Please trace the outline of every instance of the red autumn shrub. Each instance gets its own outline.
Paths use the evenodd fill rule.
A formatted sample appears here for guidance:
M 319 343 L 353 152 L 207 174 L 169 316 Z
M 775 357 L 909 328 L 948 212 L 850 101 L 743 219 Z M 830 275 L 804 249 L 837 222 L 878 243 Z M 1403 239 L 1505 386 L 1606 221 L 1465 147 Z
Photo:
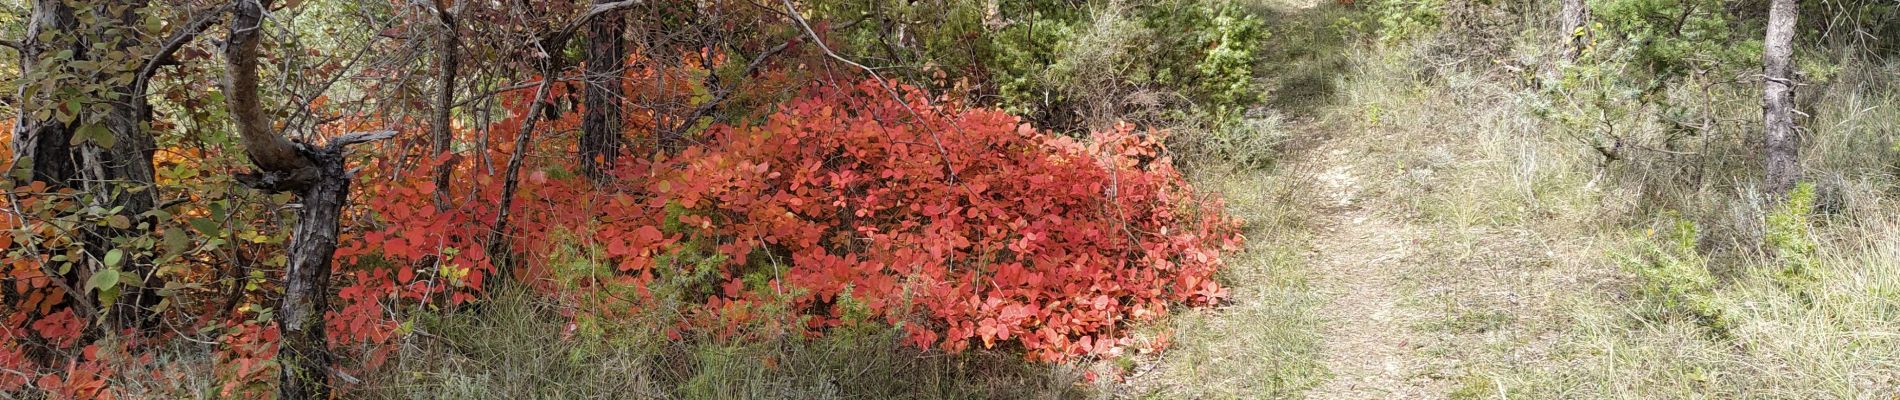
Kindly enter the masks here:
M 705 143 L 664 160 L 632 162 L 615 172 L 617 190 L 597 190 L 583 179 L 561 172 L 570 165 L 555 161 L 525 174 L 514 240 L 532 277 L 545 275 L 547 256 L 559 246 L 591 246 L 616 273 L 596 283 L 633 285 L 650 298 L 649 286 L 683 281 L 704 283 L 688 291 L 707 300 L 687 313 L 686 326 L 730 333 L 736 325 L 765 320 L 798 322 L 781 329 L 814 334 L 861 319 L 903 326 L 914 345 L 960 351 L 974 344 L 1016 346 L 1034 359 L 1058 361 L 1077 355 L 1114 353 L 1128 343 L 1125 325 L 1166 315 L 1172 305 L 1212 305 L 1226 293 L 1211 277 L 1221 265 L 1220 254 L 1238 246 L 1237 224 L 1222 213 L 1218 202 L 1198 196 L 1187 187 L 1162 150 L 1158 132 L 1142 133 L 1125 126 L 1079 141 L 1037 131 L 1001 111 L 933 105 L 919 93 L 902 87 L 902 103 L 880 85 L 869 82 L 852 87 L 815 86 L 757 124 L 710 127 Z M 365 198 L 379 226 L 349 238 L 340 256 L 348 263 L 396 268 L 352 271 L 354 285 L 344 290 L 344 311 L 332 315 L 332 334 L 347 339 L 389 329 L 361 316 L 381 308 L 348 306 L 395 296 L 421 300 L 447 294 L 456 303 L 479 290 L 491 260 L 479 250 L 494 203 L 472 201 L 442 213 L 434 210 L 424 167 L 403 175 L 414 184 L 368 185 L 394 188 Z M 452 191 L 493 200 L 500 179 L 482 177 Z

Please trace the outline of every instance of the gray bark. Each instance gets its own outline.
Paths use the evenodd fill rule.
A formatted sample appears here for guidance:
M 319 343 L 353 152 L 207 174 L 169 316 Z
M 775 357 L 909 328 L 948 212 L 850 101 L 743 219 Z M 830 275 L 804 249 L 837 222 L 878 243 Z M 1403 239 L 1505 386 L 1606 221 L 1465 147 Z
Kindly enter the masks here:
M 235 122 L 246 155 L 259 170 L 257 174 L 246 175 L 241 178 L 247 185 L 281 191 L 299 192 L 318 181 L 318 171 L 314 162 L 302 154 L 302 146 L 294 144 L 274 130 L 260 99 L 258 72 L 259 38 L 262 33 L 263 11 L 270 6 L 272 0 L 235 0 L 225 51 L 227 68 L 225 97 L 230 114 Z
M 580 166 L 583 174 L 599 182 L 604 181 L 617 162 L 623 128 L 621 124 L 622 104 L 621 75 L 625 53 L 621 34 L 625 26 L 619 15 L 603 15 L 588 22 L 588 36 L 586 44 L 586 85 L 584 102 L 585 108 L 579 145 Z
M 26 88 L 37 83 L 32 78 L 58 66 L 41 60 L 48 54 L 64 49 L 74 50 L 75 55 L 83 54 L 84 48 L 77 38 L 54 34 L 51 41 L 41 41 L 44 32 L 68 32 L 78 28 L 72 9 L 59 1 L 39 1 L 32 4 L 26 33 L 19 49 L 22 77 L 27 79 L 21 86 L 21 118 L 14 124 L 12 137 L 15 154 L 10 163 L 15 169 L 26 168 L 27 181 L 42 181 L 52 185 L 64 186 L 72 183 L 77 174 L 77 167 L 69 144 L 73 127 L 52 117 L 33 118 L 38 112 L 50 111 L 59 106 L 49 93 L 40 92 L 38 96 L 30 96 Z
M 1562 0 L 1560 15 L 1560 27 L 1564 44 L 1563 57 L 1566 61 L 1573 61 L 1577 58 L 1588 43 L 1588 25 L 1590 18 L 1590 11 L 1584 0 Z
M 1796 84 L 1792 71 L 1792 43 L 1795 33 L 1798 14 L 1797 0 L 1772 0 L 1763 52 L 1765 152 L 1764 190 L 1776 198 L 1784 196 L 1794 187 L 1801 174 L 1797 163 L 1798 139 L 1794 117 L 1794 91 Z

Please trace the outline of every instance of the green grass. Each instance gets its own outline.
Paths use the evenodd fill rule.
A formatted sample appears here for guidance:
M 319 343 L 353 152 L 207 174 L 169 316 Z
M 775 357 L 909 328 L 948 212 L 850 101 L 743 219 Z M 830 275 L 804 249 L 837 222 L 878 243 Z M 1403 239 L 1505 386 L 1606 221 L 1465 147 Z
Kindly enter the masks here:
M 566 324 L 557 311 L 566 305 L 514 290 L 497 296 L 478 311 L 418 314 L 415 334 L 403 339 L 398 357 L 358 388 L 352 397 L 378 399 L 556 399 L 589 398 L 777 399 L 853 399 L 1086 398 L 1088 393 L 1080 372 L 1072 367 L 1028 363 L 1016 355 L 981 351 L 952 355 L 921 351 L 901 345 L 897 331 L 886 329 L 849 330 L 817 339 L 786 339 L 724 344 L 708 338 L 667 339 L 653 328 L 664 324 L 645 319 L 613 322 L 602 337 L 564 336 Z
M 1777 217 L 1746 185 L 1753 171 L 1728 167 L 1741 162 L 1703 162 L 1692 156 L 1653 154 L 1605 166 L 1591 150 L 1533 115 L 1537 94 L 1488 68 L 1437 69 L 1432 79 L 1420 80 L 1420 49 L 1403 47 L 1359 49 L 1352 70 L 1338 85 L 1340 101 L 1331 109 L 1347 130 L 1335 133 L 1337 140 L 1356 140 L 1375 163 L 1362 170 L 1373 196 L 1401 201 L 1397 212 L 1431 224 L 1441 231 L 1426 244 L 1434 264 L 1416 279 L 1443 287 L 1415 305 L 1439 314 L 1418 327 L 1440 338 L 1420 351 L 1433 358 L 1459 360 L 1441 372 L 1454 377 L 1451 398 L 1884 398 L 1900 395 L 1900 234 L 1892 152 L 1883 148 L 1896 138 L 1887 126 L 1900 106 L 1886 88 L 1859 87 L 1819 99 L 1805 160 L 1818 189 L 1816 214 L 1799 218 Z M 1647 248 L 1682 248 L 1665 234 L 1644 234 L 1652 225 L 1662 231 L 1684 216 L 1702 229 L 1678 258 L 1695 262 L 1669 264 L 1677 272 L 1649 274 L 1618 261 Z M 1695 306 L 1656 290 L 1683 276 L 1699 276 Z M 1715 140 L 1709 157 L 1747 157 L 1746 140 Z M 1719 169 L 1697 172 L 1726 182 L 1702 186 L 1678 184 L 1697 164 Z M 1644 136 L 1658 124 L 1633 120 L 1624 125 Z M 1716 334 L 1703 314 L 1719 315 L 1726 334 Z M 1716 134 L 1732 139 L 1749 133 L 1740 125 Z M 1712 100 L 1719 104 L 1748 104 L 1751 99 L 1739 97 Z M 1797 241 L 1786 240 L 1788 230 L 1804 232 Z M 1801 249 L 1757 252 L 1763 246 Z
M 1229 257 L 1222 278 L 1232 290 L 1231 303 L 1216 309 L 1196 310 L 1178 314 L 1165 327 L 1172 329 L 1174 346 L 1158 356 L 1151 375 L 1138 377 L 1130 383 L 1132 393 L 1143 398 L 1293 398 L 1329 376 L 1321 362 L 1322 324 L 1315 310 L 1326 300 L 1309 288 L 1305 264 L 1310 234 L 1301 187 L 1286 177 L 1256 172 L 1204 172 L 1194 180 L 1201 187 L 1226 197 L 1231 214 L 1247 222 L 1248 247 L 1240 254 Z

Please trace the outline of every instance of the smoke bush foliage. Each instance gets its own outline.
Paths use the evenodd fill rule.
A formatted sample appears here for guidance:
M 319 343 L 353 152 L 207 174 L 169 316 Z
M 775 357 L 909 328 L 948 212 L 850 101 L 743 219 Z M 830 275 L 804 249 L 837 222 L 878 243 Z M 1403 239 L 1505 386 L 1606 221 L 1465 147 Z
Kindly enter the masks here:
M 1218 201 L 1193 192 L 1158 146 L 1165 135 L 1124 126 L 1096 132 L 1089 141 L 1044 134 L 997 110 L 930 104 L 923 92 L 901 85 L 902 102 L 876 82 L 841 88 L 816 85 L 759 124 L 711 127 L 712 144 L 690 148 L 674 157 L 615 170 L 617 183 L 642 191 L 601 191 L 557 163 L 529 175 L 515 239 L 528 272 L 548 295 L 629 300 L 639 309 L 679 310 L 683 318 L 667 334 L 707 333 L 727 342 L 774 336 L 814 336 L 862 322 L 903 329 L 907 344 L 958 352 L 976 345 L 1017 350 L 1032 360 L 1063 361 L 1076 356 L 1117 354 L 1133 344 L 1127 324 L 1163 317 L 1178 307 L 1214 305 L 1228 292 L 1213 277 L 1224 253 L 1239 249 L 1238 222 L 1226 217 Z M 432 208 L 427 174 L 410 173 L 416 182 L 390 186 L 368 203 L 378 227 L 345 240 L 338 256 L 355 267 L 341 297 L 345 309 L 330 318 L 339 343 L 381 343 L 399 326 L 376 311 L 390 299 L 461 302 L 481 293 L 494 266 L 478 244 L 494 211 L 478 205 L 438 212 Z M 495 180 L 479 178 L 453 192 L 494 195 Z M 572 243 L 592 244 L 587 257 L 561 256 Z M 583 307 L 608 317 L 628 306 Z M 587 311 L 571 316 L 584 329 Z M 591 259 L 581 266 L 559 259 Z M 571 116 L 553 125 L 577 124 Z

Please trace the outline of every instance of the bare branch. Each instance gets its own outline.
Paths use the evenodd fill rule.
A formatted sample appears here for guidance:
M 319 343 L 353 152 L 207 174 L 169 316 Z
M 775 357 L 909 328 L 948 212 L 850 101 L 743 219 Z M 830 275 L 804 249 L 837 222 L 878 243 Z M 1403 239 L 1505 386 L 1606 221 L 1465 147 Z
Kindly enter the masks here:
M 789 18 L 793 20 L 825 54 L 831 58 L 865 71 L 881 84 L 886 82 L 874 69 L 843 57 L 835 53 L 809 25 L 800 15 L 790 0 L 782 0 Z
M 501 87 L 495 88 L 484 93 L 473 95 L 468 98 L 457 101 L 453 105 L 454 108 L 458 108 L 496 96 L 505 93 L 520 90 L 536 88 L 546 82 L 569 82 L 580 81 L 584 78 L 574 77 L 551 79 L 539 79 L 532 82 L 522 83 Z
M 598 4 L 592 6 L 582 13 L 571 20 L 566 25 L 542 38 L 543 45 L 551 52 L 556 48 L 563 47 L 568 39 L 581 27 L 594 18 L 606 13 L 637 5 L 644 4 L 646 0 L 623 0 L 617 2 Z
M 395 136 L 398 132 L 391 130 L 385 130 L 383 131 L 357 132 L 336 137 L 330 140 L 327 146 L 333 149 L 339 150 L 348 146 L 364 143 L 389 139 Z
M 710 115 L 720 109 L 736 88 L 737 84 L 726 87 L 720 88 L 712 99 L 698 107 L 680 122 L 679 126 L 673 128 L 675 132 L 680 132 L 691 126 L 699 119 Z M 765 65 L 766 61 L 779 53 L 788 49 L 798 42 L 794 40 L 779 44 L 764 51 L 752 59 L 741 75 L 747 77 L 753 76 Z M 868 15 L 844 24 L 838 25 L 833 29 L 845 29 L 867 20 Z
M 571 33 L 593 18 L 606 13 L 633 6 L 643 4 L 645 0 L 624 0 L 617 2 L 598 4 L 591 7 L 586 11 L 571 22 L 564 30 L 565 33 Z
M 0 46 L 11 48 L 17 51 L 22 50 L 22 46 L 19 41 L 0 39 Z
M 156 54 L 146 60 L 135 77 L 134 90 L 135 95 L 143 95 L 151 77 L 155 74 L 157 69 L 167 64 L 175 53 L 205 30 L 222 15 L 225 10 L 226 6 L 217 6 L 194 14 L 200 16 L 175 32 L 171 38 L 166 41 Z
M 717 111 L 734 91 L 735 84 L 720 88 L 712 99 L 701 105 L 680 121 L 679 125 L 673 128 L 673 132 L 680 132 L 693 125 L 696 121 Z M 778 53 L 788 49 L 793 42 L 786 42 L 768 49 L 756 57 L 747 67 L 742 76 L 752 76 L 764 65 L 766 60 Z

